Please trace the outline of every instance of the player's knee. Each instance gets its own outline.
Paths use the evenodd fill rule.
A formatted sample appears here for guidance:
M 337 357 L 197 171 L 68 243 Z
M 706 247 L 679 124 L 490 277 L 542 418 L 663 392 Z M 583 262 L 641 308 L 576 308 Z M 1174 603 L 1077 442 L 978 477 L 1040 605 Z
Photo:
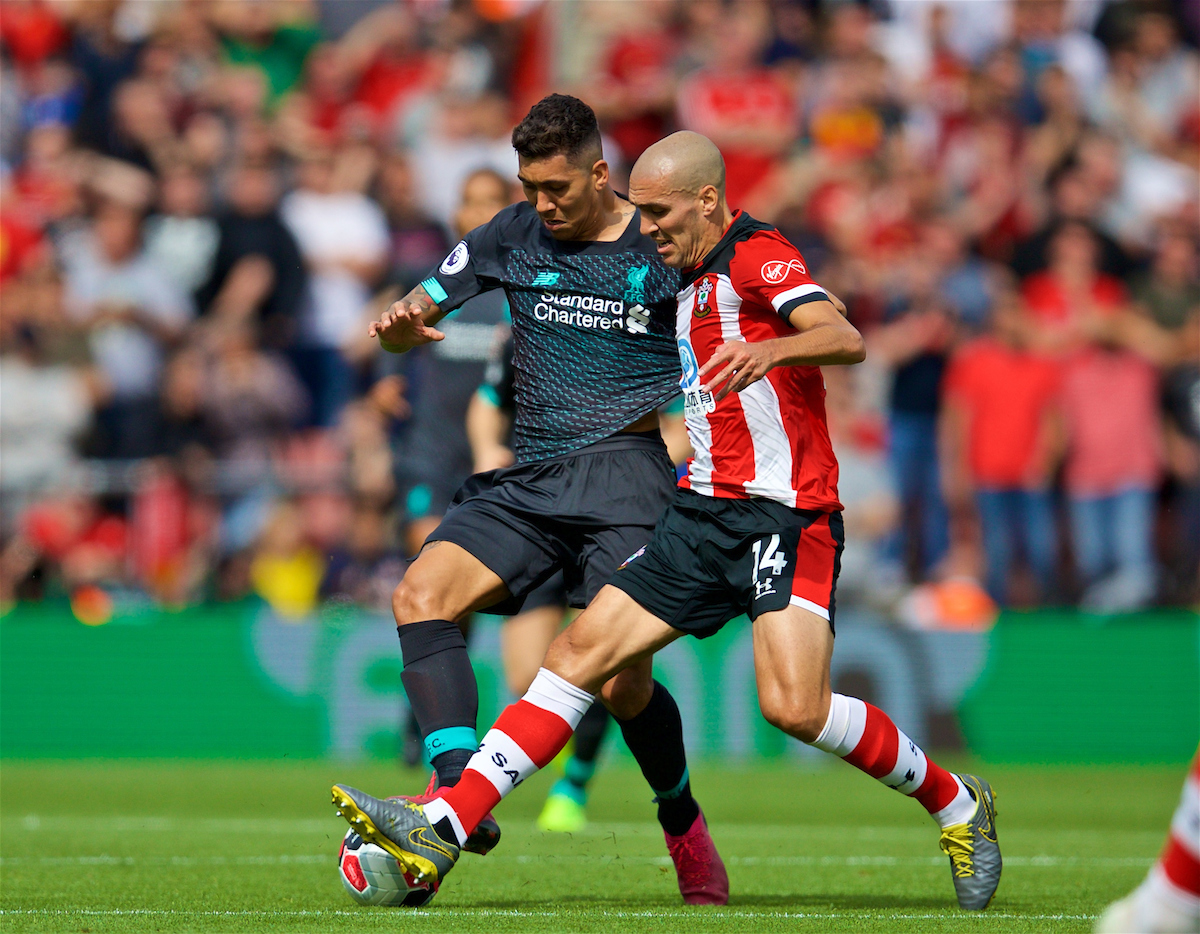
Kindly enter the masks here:
M 406 578 L 397 585 L 392 594 L 392 607 L 397 625 L 403 626 L 411 623 L 434 619 L 443 619 L 444 608 L 435 594 L 428 589 L 410 581 Z
M 606 677 L 600 660 L 591 641 L 572 630 L 571 625 L 554 640 L 546 654 L 543 666 L 571 683 L 580 686 L 592 693 L 598 692 Z
M 764 694 L 760 699 L 760 707 L 765 719 L 778 729 L 806 743 L 811 743 L 818 738 L 825 725 L 826 712 L 821 710 L 819 704 L 811 703 L 799 698 L 791 698 L 779 695 Z

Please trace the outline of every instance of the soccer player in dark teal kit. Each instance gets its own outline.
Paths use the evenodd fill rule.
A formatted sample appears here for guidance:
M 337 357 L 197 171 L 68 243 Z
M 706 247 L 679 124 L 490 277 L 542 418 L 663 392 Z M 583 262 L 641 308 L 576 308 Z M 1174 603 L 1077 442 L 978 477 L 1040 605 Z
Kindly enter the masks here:
M 525 198 L 464 238 L 428 278 L 369 327 L 385 351 L 398 353 L 445 337 L 434 325 L 447 313 L 486 289 L 504 288 L 512 314 L 515 372 L 514 467 L 472 477 L 393 593 L 393 605 L 404 659 L 403 682 L 441 786 L 454 785 L 476 749 L 477 687 L 457 620 L 476 611 L 516 613 L 528 592 L 562 569 L 571 606 L 585 607 L 621 563 L 649 541 L 655 524 L 673 497 L 675 474 L 658 429 L 657 409 L 679 393 L 679 360 L 674 331 L 678 274 L 661 264 L 654 242 L 641 234 L 638 210 L 611 188 L 595 115 L 581 100 L 553 94 L 535 105 L 513 133 Z M 650 658 L 614 676 L 601 693 L 656 796 L 658 814 L 686 903 L 725 904 L 729 882 L 690 787 L 678 708 L 667 690 L 653 679 Z M 482 824 L 466 847 L 484 853 L 498 841 L 499 830 L 493 819 Z

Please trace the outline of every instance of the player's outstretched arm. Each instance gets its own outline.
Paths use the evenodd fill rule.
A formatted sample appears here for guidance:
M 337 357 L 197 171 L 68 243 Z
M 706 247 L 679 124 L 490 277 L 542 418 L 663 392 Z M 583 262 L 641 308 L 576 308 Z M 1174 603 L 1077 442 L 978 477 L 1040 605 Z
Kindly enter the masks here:
M 431 326 L 445 316 L 443 312 L 422 286 L 418 285 L 405 296 L 385 310 L 379 319 L 370 323 L 367 334 L 373 338 L 379 338 L 381 349 L 393 353 L 403 353 L 417 346 L 444 339 L 445 334 Z
M 718 401 L 731 392 L 738 392 L 764 377 L 770 370 L 780 366 L 814 366 L 858 363 L 865 359 L 865 345 L 861 335 L 831 301 L 820 300 L 801 304 L 790 313 L 789 322 L 800 333 L 771 340 L 753 343 L 733 341 L 722 344 L 700 370 L 699 375 L 706 391 L 713 392 Z

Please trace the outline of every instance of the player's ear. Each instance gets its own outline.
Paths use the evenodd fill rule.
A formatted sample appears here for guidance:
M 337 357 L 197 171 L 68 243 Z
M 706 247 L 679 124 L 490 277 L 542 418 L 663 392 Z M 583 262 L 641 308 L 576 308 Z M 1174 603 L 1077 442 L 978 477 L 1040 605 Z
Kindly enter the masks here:
M 599 159 L 593 165 L 591 171 L 593 185 L 597 191 L 602 190 L 608 186 L 609 180 L 609 167 L 607 163 L 604 159 Z
M 720 205 L 721 199 L 720 193 L 716 187 L 710 184 L 702 187 L 699 193 L 702 213 L 705 217 L 710 217 L 716 212 Z

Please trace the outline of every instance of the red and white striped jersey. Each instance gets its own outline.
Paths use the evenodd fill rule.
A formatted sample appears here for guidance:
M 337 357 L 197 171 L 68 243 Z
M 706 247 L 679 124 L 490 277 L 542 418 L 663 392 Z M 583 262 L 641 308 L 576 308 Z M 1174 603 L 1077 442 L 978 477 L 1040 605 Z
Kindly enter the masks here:
M 800 303 L 829 298 L 823 289 L 812 280 L 800 252 L 775 229 L 739 211 L 721 240 L 695 270 L 684 274 L 685 287 L 678 293 L 677 336 L 683 372 L 680 384 L 685 396 L 685 419 L 694 454 L 679 485 L 701 494 L 722 498 L 766 497 L 792 507 L 828 511 L 841 509 L 837 494 L 838 468 L 828 433 L 824 402 L 824 381 L 818 366 L 778 367 L 739 393 L 732 393 L 717 403 L 700 389 L 699 369 L 725 341 L 758 342 L 797 333 L 786 319 Z

